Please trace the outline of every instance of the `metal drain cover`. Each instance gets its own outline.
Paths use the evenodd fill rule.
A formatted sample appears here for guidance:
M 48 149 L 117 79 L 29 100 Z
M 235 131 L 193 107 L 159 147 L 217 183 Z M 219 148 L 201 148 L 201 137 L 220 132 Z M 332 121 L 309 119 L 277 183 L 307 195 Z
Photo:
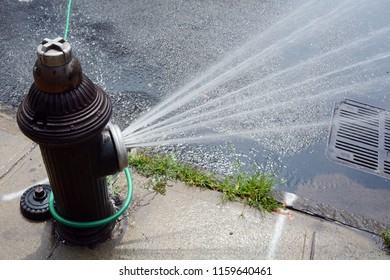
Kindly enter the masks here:
M 390 179 L 390 112 L 386 110 L 348 99 L 335 105 L 332 124 L 329 136 L 327 154 L 330 159 L 338 163 Z

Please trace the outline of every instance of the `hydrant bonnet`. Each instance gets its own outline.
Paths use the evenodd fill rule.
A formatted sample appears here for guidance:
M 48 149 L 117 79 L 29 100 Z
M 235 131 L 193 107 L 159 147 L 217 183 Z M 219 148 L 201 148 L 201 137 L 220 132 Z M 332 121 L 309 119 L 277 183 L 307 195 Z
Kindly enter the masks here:
M 23 101 L 18 113 L 18 123 L 23 133 L 38 144 L 58 145 L 67 144 L 80 141 L 84 141 L 102 131 L 109 121 L 112 111 L 111 101 L 107 95 L 86 76 L 82 73 L 82 69 L 77 59 L 73 57 L 69 43 L 60 38 L 53 40 L 45 39 L 38 47 L 37 59 L 33 70 L 34 82 L 31 87 L 29 93 Z

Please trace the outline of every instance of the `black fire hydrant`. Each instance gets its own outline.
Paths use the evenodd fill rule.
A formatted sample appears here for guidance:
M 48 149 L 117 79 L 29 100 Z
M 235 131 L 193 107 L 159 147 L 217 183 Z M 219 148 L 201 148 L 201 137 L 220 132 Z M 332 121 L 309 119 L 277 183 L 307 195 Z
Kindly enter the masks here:
M 83 74 L 80 64 L 76 58 L 72 56 L 72 51 L 70 43 L 61 38 L 51 40 L 46 38 L 37 48 L 37 59 L 33 70 L 34 82 L 19 108 L 17 114 L 17 123 L 24 134 L 39 145 L 55 201 L 56 210 L 63 218 L 78 222 L 89 222 L 103 219 L 108 217 L 114 213 L 114 206 L 109 196 L 106 176 L 120 171 L 127 166 L 127 152 L 118 126 L 110 124 L 112 105 L 109 97 L 104 91 Z M 104 225 L 90 228 L 76 228 L 56 222 L 56 231 L 63 240 L 71 244 L 80 245 L 92 245 L 106 240 L 112 232 L 115 221 Z

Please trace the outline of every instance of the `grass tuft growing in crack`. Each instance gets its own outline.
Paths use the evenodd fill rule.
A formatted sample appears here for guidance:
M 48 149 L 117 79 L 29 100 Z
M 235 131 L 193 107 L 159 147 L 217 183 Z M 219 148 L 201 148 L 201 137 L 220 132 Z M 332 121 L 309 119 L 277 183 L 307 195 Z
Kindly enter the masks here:
M 241 170 L 238 175 L 221 178 L 217 174 L 209 173 L 181 162 L 175 160 L 173 156 L 165 156 L 155 153 L 144 151 L 137 153 L 129 153 L 129 165 L 144 176 L 153 178 L 153 180 L 159 184 L 152 188 L 163 194 L 165 193 L 165 188 L 170 180 L 174 181 L 179 180 L 191 186 L 206 188 L 223 192 L 223 200 L 228 201 L 241 201 L 253 207 L 270 212 L 275 210 L 281 207 L 281 205 L 270 192 L 279 181 L 273 175 L 260 173 L 250 174 Z
M 385 249 L 386 253 L 390 255 L 390 233 L 386 230 L 384 230 L 380 235 L 383 239 Z
M 220 185 L 220 189 L 224 195 L 224 199 L 231 200 L 235 200 L 238 198 L 242 199 L 247 204 L 253 207 L 266 210 L 266 211 L 271 212 L 282 206 L 274 197 L 270 192 L 279 181 L 272 175 L 258 172 L 251 174 L 244 171 L 240 171 L 237 176 L 228 176 L 222 181 Z

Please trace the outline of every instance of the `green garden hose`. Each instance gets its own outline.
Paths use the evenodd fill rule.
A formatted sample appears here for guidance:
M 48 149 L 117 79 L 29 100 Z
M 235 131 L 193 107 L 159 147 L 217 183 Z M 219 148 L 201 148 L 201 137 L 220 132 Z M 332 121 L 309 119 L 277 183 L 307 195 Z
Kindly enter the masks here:
M 67 40 L 69 30 L 70 18 L 71 12 L 72 0 L 69 0 L 68 2 L 68 6 L 66 16 L 66 22 L 64 34 L 64 40 Z
M 89 228 L 102 226 L 106 224 L 110 223 L 114 221 L 122 215 L 129 206 L 133 196 L 133 186 L 132 179 L 128 166 L 124 170 L 126 176 L 128 189 L 128 193 L 126 198 L 121 208 L 114 214 L 106 218 L 99 220 L 95 221 L 81 222 L 71 221 L 64 218 L 59 215 L 55 209 L 54 202 L 54 196 L 53 192 L 50 192 L 49 199 L 49 208 L 50 212 L 55 220 L 64 225 L 77 228 Z

